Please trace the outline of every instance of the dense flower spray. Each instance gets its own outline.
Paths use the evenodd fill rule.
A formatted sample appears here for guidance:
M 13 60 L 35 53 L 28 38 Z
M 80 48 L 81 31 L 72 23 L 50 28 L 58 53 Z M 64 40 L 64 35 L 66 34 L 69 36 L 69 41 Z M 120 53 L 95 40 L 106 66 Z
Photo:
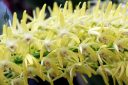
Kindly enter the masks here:
M 128 9 L 128 5 L 123 6 L 120 3 L 118 7 L 116 5 L 112 5 L 112 2 L 106 3 L 101 5 L 99 0 L 96 6 L 90 10 L 86 10 L 86 3 L 83 3 L 81 9 L 79 4 L 73 12 L 72 2 L 66 2 L 63 8 L 58 7 L 56 3 L 54 3 L 53 10 L 54 11 L 50 11 L 50 18 L 45 19 L 46 14 L 45 13 L 46 4 L 44 4 L 41 10 L 37 8 L 33 13 L 33 17 L 29 16 L 24 10 L 23 16 L 21 22 L 17 18 L 17 14 L 14 12 L 12 26 L 9 27 L 6 25 L 3 26 L 3 33 L 0 37 L 0 85 L 28 85 L 27 78 L 34 78 L 36 76 L 40 77 L 42 80 L 47 81 L 52 85 L 54 81 L 62 77 L 67 78 L 69 85 L 73 85 L 73 77 L 75 77 L 77 72 L 79 72 L 83 79 L 83 73 L 91 77 L 93 73 L 95 75 L 100 74 L 104 80 L 106 85 L 109 85 L 108 80 L 109 82 L 108 76 L 112 76 L 114 85 L 116 85 L 116 80 L 119 85 L 123 85 L 123 83 L 128 84 L 128 23 L 127 25 L 128 19 L 128 15 L 127 11 Z

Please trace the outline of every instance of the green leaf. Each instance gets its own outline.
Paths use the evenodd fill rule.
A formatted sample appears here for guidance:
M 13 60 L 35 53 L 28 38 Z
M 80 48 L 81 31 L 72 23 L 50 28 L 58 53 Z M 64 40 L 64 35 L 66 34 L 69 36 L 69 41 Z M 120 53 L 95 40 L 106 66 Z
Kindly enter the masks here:
M 14 63 L 18 64 L 22 64 L 23 62 L 23 60 L 21 56 L 15 56 L 14 61 L 13 59 Z
M 48 55 L 50 52 L 49 51 L 45 51 L 43 55 L 44 57 Z
M 78 48 L 69 48 L 69 50 L 70 50 L 77 53 L 78 52 Z
M 32 55 L 36 58 L 40 58 L 40 52 L 36 52 L 32 53 Z

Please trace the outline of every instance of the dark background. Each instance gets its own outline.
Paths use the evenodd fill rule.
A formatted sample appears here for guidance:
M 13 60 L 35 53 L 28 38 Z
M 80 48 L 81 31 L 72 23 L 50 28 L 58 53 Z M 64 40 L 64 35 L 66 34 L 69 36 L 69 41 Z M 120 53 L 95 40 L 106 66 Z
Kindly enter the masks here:
M 7 5 L 13 15 L 13 12 L 17 12 L 18 13 L 18 17 L 20 20 L 22 16 L 21 16 L 24 10 L 28 10 L 26 11 L 31 15 L 32 15 L 32 11 L 33 9 L 34 11 L 35 7 L 39 7 L 41 8 L 43 5 L 45 3 L 52 8 L 53 7 L 53 3 L 56 2 L 57 2 L 59 6 L 61 4 L 63 8 L 63 6 L 66 0 L 3 0 L 6 5 Z M 80 2 L 85 2 L 86 1 L 86 2 L 90 1 L 94 1 L 93 0 L 72 0 L 73 5 L 74 9 L 76 5 Z M 113 3 L 118 3 L 118 0 L 112 0 Z M 101 1 L 105 1 L 107 0 L 103 0 Z M 94 5 L 94 3 L 91 4 Z

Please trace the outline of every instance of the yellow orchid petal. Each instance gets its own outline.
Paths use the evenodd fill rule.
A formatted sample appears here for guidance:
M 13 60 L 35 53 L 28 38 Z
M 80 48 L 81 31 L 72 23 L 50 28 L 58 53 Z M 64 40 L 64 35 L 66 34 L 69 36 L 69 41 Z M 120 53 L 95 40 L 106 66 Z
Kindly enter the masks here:
M 53 7 L 52 17 L 53 16 L 57 16 L 55 15 L 59 12 L 59 8 L 56 2 L 54 2 Z
M 109 3 L 106 10 L 105 15 L 106 17 L 109 16 L 110 11 L 111 13 L 112 6 L 112 2 L 109 2 Z
M 72 2 L 70 1 L 68 1 L 68 9 L 69 13 L 72 13 L 73 9 Z
M 86 2 L 84 2 L 81 9 L 81 15 L 84 16 L 86 12 Z
M 38 19 L 44 19 L 45 17 L 45 12 L 46 4 L 44 4 L 39 14 Z
M 13 15 L 13 22 L 12 26 L 13 24 L 13 29 L 16 29 L 17 19 L 17 14 L 15 12 Z
M 26 10 L 23 12 L 23 16 L 22 19 L 23 23 L 26 23 L 27 19 L 27 15 Z
M 39 15 L 40 10 L 38 6 L 36 9 L 36 16 L 40 16 Z
M 128 78 L 128 65 L 127 63 L 126 70 L 126 75 Z
M 28 54 L 27 54 L 25 59 L 28 61 L 28 65 L 33 65 L 34 64 L 33 60 L 32 56 L 33 57 L 32 55 Z
M 60 12 L 59 17 L 60 15 L 59 19 L 60 25 L 63 27 L 65 23 L 64 16 L 61 11 Z

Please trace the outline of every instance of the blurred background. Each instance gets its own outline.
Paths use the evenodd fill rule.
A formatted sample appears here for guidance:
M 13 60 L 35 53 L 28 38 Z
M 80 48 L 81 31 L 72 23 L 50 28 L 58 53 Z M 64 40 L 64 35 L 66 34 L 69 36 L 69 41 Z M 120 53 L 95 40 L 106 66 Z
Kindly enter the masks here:
M 54 2 L 57 2 L 59 6 L 61 4 L 63 8 L 63 6 L 66 0 L 0 0 L 1 1 L 3 1 L 7 6 L 11 12 L 11 13 L 16 12 L 18 13 L 18 17 L 20 20 L 22 16 L 21 16 L 23 11 L 26 10 L 27 10 L 27 14 L 28 12 L 31 16 L 32 14 L 32 10 L 36 9 L 34 8 L 36 7 L 40 7 L 40 9 L 43 5 L 45 3 L 52 8 Z M 75 6 L 80 2 L 86 2 L 84 1 L 88 2 L 91 2 L 91 5 L 93 5 L 98 1 L 96 0 L 72 0 L 72 2 L 75 9 Z M 112 2 L 117 4 L 121 2 L 121 1 L 125 1 L 123 0 L 111 0 Z M 108 0 L 100 0 L 103 1 L 110 1 Z

